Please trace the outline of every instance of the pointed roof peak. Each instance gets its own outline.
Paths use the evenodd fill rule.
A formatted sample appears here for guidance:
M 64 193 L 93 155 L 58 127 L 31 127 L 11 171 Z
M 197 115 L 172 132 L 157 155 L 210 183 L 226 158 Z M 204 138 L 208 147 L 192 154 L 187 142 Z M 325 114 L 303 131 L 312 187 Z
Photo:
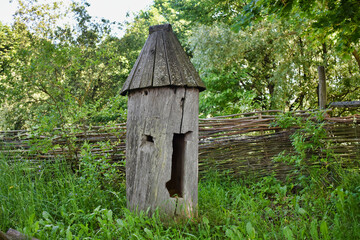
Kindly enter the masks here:
M 126 95 L 127 92 L 138 89 L 147 88 L 172 86 L 185 87 L 191 87 L 198 88 L 200 91 L 205 90 L 205 85 L 200 78 L 199 75 L 173 32 L 170 24 L 149 26 L 149 35 L 125 83 L 124 84 L 120 93 L 122 95 Z
M 166 31 L 170 32 L 171 31 L 172 33 L 172 28 L 171 24 L 161 24 L 163 25 L 158 25 L 150 26 L 149 29 L 149 34 L 152 34 L 153 32 L 162 31 Z

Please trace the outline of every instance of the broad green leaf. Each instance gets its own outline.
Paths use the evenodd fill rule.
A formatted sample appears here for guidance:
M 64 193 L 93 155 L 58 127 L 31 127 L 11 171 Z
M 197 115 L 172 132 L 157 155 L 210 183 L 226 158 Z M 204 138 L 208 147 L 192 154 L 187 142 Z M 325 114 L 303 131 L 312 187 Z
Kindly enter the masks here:
M 246 230 L 248 235 L 250 239 L 255 239 L 256 235 L 256 233 L 255 229 L 252 225 L 251 222 L 247 222 L 246 226 Z

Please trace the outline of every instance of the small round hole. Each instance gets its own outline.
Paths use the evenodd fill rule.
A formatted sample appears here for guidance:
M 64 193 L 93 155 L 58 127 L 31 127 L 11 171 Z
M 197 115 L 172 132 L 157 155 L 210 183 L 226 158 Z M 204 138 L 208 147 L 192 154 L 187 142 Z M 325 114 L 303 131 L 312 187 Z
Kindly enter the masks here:
M 152 136 L 148 135 L 146 135 L 146 141 L 149 142 L 154 142 L 154 140 Z
M 148 95 L 148 91 L 145 91 L 144 94 L 147 95 Z

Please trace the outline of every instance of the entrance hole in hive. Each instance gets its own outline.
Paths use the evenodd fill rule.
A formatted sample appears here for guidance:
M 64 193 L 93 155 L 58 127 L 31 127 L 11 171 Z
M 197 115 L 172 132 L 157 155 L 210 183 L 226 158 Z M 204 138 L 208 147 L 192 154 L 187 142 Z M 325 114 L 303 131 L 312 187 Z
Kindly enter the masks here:
M 153 137 L 150 135 L 146 135 L 146 141 L 148 142 L 152 142 L 153 144 L 154 140 Z
M 166 183 L 166 187 L 169 193 L 170 197 L 174 198 L 175 197 L 183 197 L 184 164 L 185 148 L 185 134 L 177 134 L 175 133 L 173 137 L 173 149 L 171 167 L 171 179 Z

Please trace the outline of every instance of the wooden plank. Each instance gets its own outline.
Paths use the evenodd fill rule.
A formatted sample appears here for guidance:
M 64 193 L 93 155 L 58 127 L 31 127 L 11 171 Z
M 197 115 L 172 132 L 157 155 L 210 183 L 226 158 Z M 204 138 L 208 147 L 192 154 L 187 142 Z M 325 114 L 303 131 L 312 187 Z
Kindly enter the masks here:
M 141 51 L 130 73 L 122 88 L 120 92 L 121 95 L 126 95 L 127 91 L 130 90 L 130 87 L 134 78 L 134 76 L 137 70 L 139 63 L 141 60 L 144 53 L 145 46 L 146 42 L 145 42 L 144 46 Z
M 183 215 L 190 216 L 196 215 L 196 205 L 195 205 L 198 201 L 198 134 L 198 113 L 199 89 L 193 88 L 187 88 L 185 93 L 183 105 L 183 113 L 181 127 L 181 133 L 185 134 L 185 149 L 184 176 L 185 176 L 183 184 L 185 194 L 184 199 L 184 207 L 183 211 L 185 211 Z
M 137 99 L 137 95 L 141 92 L 139 90 L 134 92 L 130 92 L 128 99 L 127 129 L 126 142 L 126 182 L 131 184 L 127 184 L 126 190 L 127 202 L 128 208 L 132 210 L 137 205 L 133 205 L 134 201 L 133 196 L 137 195 L 135 192 L 136 190 L 133 183 L 136 182 L 136 177 L 135 173 L 137 168 L 136 161 L 133 161 L 131 156 L 135 156 L 137 154 L 137 150 L 141 140 L 138 136 L 138 121 L 136 117 L 139 110 L 139 103 L 133 99 Z
M 166 133 L 180 132 L 180 130 L 182 111 L 181 102 L 184 97 L 185 92 L 185 88 L 178 88 L 174 89 L 170 88 L 155 88 L 146 90 L 148 93 L 148 95 L 143 95 L 144 101 L 145 106 L 143 108 L 142 115 L 146 120 L 143 127 L 146 134 L 153 134 L 158 131 L 163 131 Z
M 132 90 L 139 89 L 141 84 L 142 76 L 148 73 L 144 72 L 150 70 L 146 67 L 147 61 L 147 59 L 152 56 L 154 55 L 152 53 L 151 55 L 152 40 L 149 39 L 153 39 L 153 35 L 149 35 L 149 36 L 142 50 L 141 58 L 136 67 L 132 81 L 130 85 L 129 90 Z
M 140 77 L 141 77 L 140 82 L 140 88 L 151 87 L 153 84 L 153 80 L 155 61 L 156 48 L 157 42 L 157 38 L 158 32 L 154 32 L 154 33 L 150 35 L 148 40 L 149 42 L 149 49 L 145 50 L 149 52 L 145 52 L 145 56 L 143 60 L 144 63 L 143 72 Z
M 170 38 L 169 34 L 167 34 L 164 32 L 162 32 L 164 41 L 166 58 L 170 76 L 170 84 L 173 86 L 183 86 L 183 78 L 178 60 L 176 54 L 173 44 L 174 44 Z
M 195 68 L 191 62 L 189 58 L 186 54 L 179 41 L 176 37 L 174 33 L 171 33 L 171 35 L 173 39 L 174 45 L 176 46 L 178 53 L 179 58 L 180 58 L 183 63 L 182 66 L 184 66 L 184 69 L 189 72 L 188 74 L 190 75 L 188 79 L 189 79 L 188 86 L 194 86 L 191 84 L 195 84 L 198 88 L 199 86 L 200 91 L 205 90 L 206 87 L 203 81 L 201 80 L 199 75 Z
M 180 43 L 173 32 L 169 32 L 171 33 L 168 33 L 170 40 L 173 45 L 174 49 L 174 54 L 176 55 L 179 65 L 180 70 L 181 68 L 183 78 L 182 81 L 183 86 L 193 87 L 197 87 L 198 86 L 195 80 L 194 76 L 198 75 L 195 69 L 196 68 L 191 68 L 190 65 L 192 66 L 192 64 L 189 59 L 182 47 Z
M 165 47 L 163 36 L 164 33 L 160 32 L 157 32 L 156 49 L 155 64 L 154 69 L 153 86 L 155 87 L 166 86 L 170 85 L 169 71 L 167 63 Z
M 341 102 L 331 102 L 329 106 L 332 107 L 336 107 L 340 108 L 344 107 L 355 108 L 360 107 L 360 101 L 345 101 Z
M 183 116 L 180 133 L 186 133 L 190 131 L 196 131 L 196 135 L 197 135 L 198 129 L 198 117 L 197 117 L 199 113 L 199 90 L 195 88 L 186 88 L 183 105 Z
M 125 94 L 127 90 L 133 90 L 153 86 L 157 87 L 170 85 L 175 86 L 181 86 L 198 87 L 202 90 L 204 90 L 205 86 L 195 69 L 172 30 L 171 25 L 167 24 L 168 25 L 160 25 L 149 27 L 149 36 L 141 52 L 139 57 L 121 91 L 121 94 Z
M 154 142 L 147 141 L 146 139 L 142 139 L 141 145 L 139 147 L 138 152 L 137 150 L 138 157 L 135 162 L 136 171 L 129 173 L 133 175 L 134 179 L 133 191 L 135 192 L 130 195 L 133 198 L 129 199 L 131 206 L 132 210 L 137 207 L 140 209 L 145 210 L 149 207 L 149 202 L 148 198 L 152 189 L 149 189 L 150 185 L 149 183 L 153 183 L 151 176 L 152 176 L 152 172 L 157 170 L 153 163 L 154 156 L 156 153 Z M 145 136 L 142 137 L 146 138 Z

